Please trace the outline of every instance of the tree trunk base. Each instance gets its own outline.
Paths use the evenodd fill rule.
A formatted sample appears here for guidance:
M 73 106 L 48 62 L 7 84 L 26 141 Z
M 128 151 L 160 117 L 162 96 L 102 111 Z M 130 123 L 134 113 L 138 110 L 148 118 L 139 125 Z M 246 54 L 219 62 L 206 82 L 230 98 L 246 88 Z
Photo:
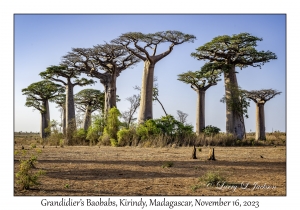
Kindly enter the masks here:
M 192 156 L 191 158 L 193 159 L 197 159 L 196 154 L 196 149 L 194 144 Z
M 215 157 L 214 152 L 214 148 L 210 148 L 209 152 L 209 156 L 208 160 L 216 160 Z

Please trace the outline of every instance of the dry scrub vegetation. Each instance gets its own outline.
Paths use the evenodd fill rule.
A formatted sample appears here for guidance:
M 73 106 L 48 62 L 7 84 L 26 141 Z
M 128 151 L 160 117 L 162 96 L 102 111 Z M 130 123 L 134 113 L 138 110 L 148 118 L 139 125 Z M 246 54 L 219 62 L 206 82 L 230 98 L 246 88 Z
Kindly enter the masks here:
M 31 154 L 35 154 L 37 149 L 42 151 L 37 156 L 37 162 L 33 170 L 37 172 L 41 170 L 46 173 L 38 178 L 40 185 L 31 186 L 29 190 L 21 190 L 15 176 L 14 195 L 31 196 L 53 196 L 57 195 L 72 196 L 165 196 L 177 195 L 188 196 L 232 195 L 236 196 L 267 195 L 286 196 L 286 146 L 280 146 L 215 147 L 216 161 L 208 161 L 209 146 L 202 146 L 197 148 L 197 159 L 190 159 L 194 147 L 163 147 L 149 148 L 141 147 L 81 146 L 44 146 L 33 136 L 26 139 L 20 136 L 15 138 L 14 174 L 19 171 L 19 160 L 22 156 L 22 151 L 26 151 L 26 157 L 30 158 Z M 254 189 L 256 184 L 265 186 L 260 189 Z M 214 180 L 218 181 L 213 186 Z M 267 189 L 267 186 L 273 187 Z

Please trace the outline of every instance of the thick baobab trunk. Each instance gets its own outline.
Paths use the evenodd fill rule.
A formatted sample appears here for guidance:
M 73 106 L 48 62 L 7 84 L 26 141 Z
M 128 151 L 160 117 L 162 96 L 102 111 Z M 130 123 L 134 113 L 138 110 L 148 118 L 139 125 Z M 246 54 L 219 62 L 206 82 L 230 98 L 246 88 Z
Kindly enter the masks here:
M 109 77 L 107 77 L 104 81 L 103 79 L 99 81 L 104 85 L 105 96 L 104 113 L 104 114 L 106 117 L 108 113 L 111 108 L 116 107 L 117 107 L 116 102 L 116 89 L 117 91 L 116 84 L 116 80 L 117 78 L 116 73 L 114 73 Z
M 264 109 L 264 103 L 258 103 L 260 102 L 256 103 L 256 140 L 266 140 L 265 130 L 265 126 Z
M 205 127 L 205 90 L 199 90 L 197 91 L 198 97 L 197 105 L 196 116 L 196 133 L 199 134 L 200 134 Z
M 44 101 L 42 103 L 44 110 L 41 111 L 41 119 L 40 132 L 40 136 L 41 138 L 45 138 L 47 137 L 47 133 L 45 131 L 45 127 L 46 129 L 49 125 L 50 119 L 49 111 L 49 107 L 48 100 Z
M 89 130 L 88 129 L 91 124 L 91 110 L 89 104 L 86 108 L 85 116 L 84 121 L 83 129 L 85 130 Z
M 66 135 L 66 109 L 64 106 L 62 109 L 62 121 L 61 124 L 62 122 L 63 135 Z
M 241 114 L 236 110 L 227 102 L 226 105 L 226 131 L 227 133 L 231 133 L 236 135 L 238 139 L 243 139 L 244 135 L 245 135 L 245 131 L 243 123 L 244 122 L 243 115 Z M 235 66 L 232 66 L 232 67 L 229 71 L 224 73 L 225 89 L 226 100 L 228 101 L 233 100 L 232 102 L 233 104 L 236 99 L 236 101 L 240 99 L 237 95 L 238 85 L 235 70 Z
M 66 137 L 67 135 L 66 142 L 67 140 L 66 144 L 70 144 L 69 140 L 71 140 L 71 137 L 73 132 L 76 128 L 75 111 L 74 99 L 73 90 L 73 85 L 69 81 L 68 84 L 66 87 Z
M 46 113 L 41 113 L 41 118 L 40 133 L 40 137 L 42 138 L 46 138 L 46 134 L 45 129 L 47 126 Z
M 153 98 L 153 88 L 154 74 L 154 70 L 155 64 L 152 64 L 150 61 L 146 60 L 144 64 L 143 76 L 142 80 L 141 95 L 140 107 L 139 112 L 138 123 L 142 123 L 149 119 L 153 119 L 153 110 L 152 106 Z
M 50 101 L 46 100 L 46 106 L 45 104 L 46 110 L 46 119 L 49 124 L 50 122 L 50 115 L 49 102 Z

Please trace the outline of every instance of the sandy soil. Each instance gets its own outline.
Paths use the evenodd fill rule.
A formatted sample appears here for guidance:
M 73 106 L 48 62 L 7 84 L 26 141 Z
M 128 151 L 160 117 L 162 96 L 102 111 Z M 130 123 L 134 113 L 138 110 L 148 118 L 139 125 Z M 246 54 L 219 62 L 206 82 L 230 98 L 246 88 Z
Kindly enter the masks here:
M 207 161 L 209 147 L 203 147 L 201 152 L 197 151 L 197 159 L 190 159 L 193 147 L 173 148 L 149 148 L 127 147 L 113 147 L 83 146 L 63 147 L 47 146 L 43 147 L 38 145 L 42 153 L 38 155 L 38 162 L 35 170 L 43 170 L 47 173 L 40 178 L 41 185 L 35 186 L 28 190 L 20 190 L 16 183 L 15 177 L 14 196 L 106 196 L 169 196 L 173 195 L 190 196 L 223 196 L 227 195 L 240 196 L 264 195 L 269 196 L 286 196 L 286 147 L 215 147 L 215 153 L 216 161 Z M 199 182 L 199 178 L 209 171 L 218 172 L 226 178 L 226 182 L 221 183 L 217 186 L 208 186 L 203 182 Z M 15 155 L 14 165 L 15 173 L 19 170 L 19 163 L 20 155 Z M 162 167 L 165 162 L 173 162 L 173 167 Z M 29 155 L 34 149 L 24 146 Z M 15 151 L 21 151 L 21 145 L 16 144 Z

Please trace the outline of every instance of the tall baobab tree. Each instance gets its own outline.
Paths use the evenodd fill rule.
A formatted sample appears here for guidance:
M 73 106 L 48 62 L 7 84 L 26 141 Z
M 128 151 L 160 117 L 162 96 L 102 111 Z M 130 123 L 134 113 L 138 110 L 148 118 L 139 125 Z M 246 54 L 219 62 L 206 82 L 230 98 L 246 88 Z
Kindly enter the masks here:
M 250 99 L 255 102 L 256 106 L 256 140 L 266 140 L 265 129 L 265 124 L 264 107 L 265 103 L 276 96 L 277 95 L 281 94 L 281 92 L 276 91 L 278 90 L 268 89 L 263 89 L 259 90 L 245 91 L 246 95 L 246 97 Z
M 136 64 L 140 60 L 126 51 L 123 46 L 115 44 L 107 44 L 97 45 L 92 48 L 73 48 L 71 52 L 67 53 L 63 58 L 62 64 L 69 66 L 70 68 L 74 68 L 80 71 L 80 72 L 99 79 L 101 84 L 104 86 L 105 98 L 104 113 L 106 117 L 109 110 L 113 107 L 117 107 L 116 102 L 117 102 L 116 85 L 117 78 L 122 71 Z
M 22 89 L 23 95 L 27 95 L 25 106 L 29 107 L 33 107 L 41 112 L 41 116 L 40 137 L 43 138 L 47 137 L 48 134 L 45 131 L 45 127 L 46 129 L 49 125 L 50 121 L 49 100 L 50 99 L 57 96 L 65 91 L 63 87 L 61 85 L 53 83 L 53 82 L 45 80 L 39 82 L 33 83 L 26 88 Z
M 58 106 L 55 108 L 60 108 L 61 110 L 61 125 L 63 132 L 64 135 L 66 135 L 66 96 L 65 94 L 61 94 L 57 96 L 51 99 L 50 98 L 50 102 L 53 102 L 57 104 Z
M 198 98 L 197 102 L 196 123 L 196 134 L 200 134 L 205 127 L 205 96 L 206 90 L 212 86 L 217 85 L 217 82 L 221 80 L 219 76 L 221 75 L 220 65 L 219 65 L 215 63 L 207 63 L 202 67 L 200 71 L 196 71 L 194 72 L 190 71 L 178 75 L 178 80 L 183 82 L 187 84 L 190 84 L 192 89 L 197 92 Z
M 197 38 L 193 35 L 185 34 L 181 32 L 177 31 L 163 31 L 161 32 L 145 34 L 138 32 L 131 32 L 123 34 L 118 38 L 111 42 L 123 45 L 129 52 L 144 61 L 144 66 L 142 82 L 141 93 L 141 99 L 138 120 L 140 124 L 147 120 L 153 118 L 153 110 L 152 106 L 153 94 L 154 69 L 157 62 L 164 58 L 171 53 L 175 45 L 179 45 L 188 42 L 192 42 Z M 157 54 L 157 50 L 158 44 L 169 43 L 168 49 L 162 53 Z M 151 49 L 152 53 L 147 50 Z
M 64 65 L 59 65 L 61 66 L 51 66 L 46 69 L 46 71 L 39 73 L 42 78 L 50 80 L 61 83 L 65 86 L 66 92 L 66 132 L 67 136 L 66 140 L 66 144 L 72 144 L 72 142 L 70 142 L 71 138 L 71 134 L 73 129 L 76 129 L 75 112 L 74 97 L 73 90 L 75 86 L 83 86 L 90 85 L 95 83 L 95 81 L 91 79 L 89 80 L 85 78 L 79 78 L 80 74 L 80 72 L 73 68 L 70 68 Z M 64 80 L 60 79 L 64 77 Z
M 213 40 L 196 49 L 196 52 L 192 53 L 191 56 L 199 60 L 207 60 L 213 62 L 219 62 L 230 66 L 231 68 L 224 72 L 225 90 L 225 94 L 228 101 L 238 101 L 239 97 L 235 95 L 233 89 L 238 89 L 238 84 L 236 76 L 236 72 L 235 68 L 238 67 L 241 69 L 247 68 L 249 66 L 256 67 L 260 67 L 271 60 L 277 59 L 277 56 L 273 52 L 267 51 L 259 51 L 255 48 L 258 41 L 262 41 L 262 38 L 255 37 L 248 33 L 241 33 L 236 35 L 228 36 L 229 35 L 218 36 L 212 39 Z M 230 108 L 226 102 L 226 133 L 236 133 L 238 139 L 242 139 L 245 133 L 244 127 L 240 125 L 244 121 L 242 115 L 238 114 L 237 111 Z
M 76 94 L 75 94 L 74 98 L 77 109 L 81 111 L 85 112 L 85 114 L 83 124 L 83 129 L 86 131 L 91 124 L 91 116 L 94 111 L 98 110 L 102 112 L 104 103 L 104 92 L 103 94 L 100 90 L 92 89 L 85 89 L 83 90 L 82 90 Z
M 238 115 L 240 119 L 240 123 L 244 131 L 245 130 L 246 130 L 245 126 L 244 117 L 248 118 L 248 108 L 250 105 L 249 99 L 246 96 L 246 91 L 241 88 L 230 85 L 230 89 L 233 96 L 234 94 L 235 98 L 230 98 L 226 97 L 226 93 L 221 99 L 220 102 L 226 103 L 226 105 L 229 110 L 230 111 L 234 110 L 236 115 Z M 237 137 L 238 135 L 237 130 L 235 127 L 234 133 Z M 245 131 L 243 138 L 246 139 L 246 133 Z

